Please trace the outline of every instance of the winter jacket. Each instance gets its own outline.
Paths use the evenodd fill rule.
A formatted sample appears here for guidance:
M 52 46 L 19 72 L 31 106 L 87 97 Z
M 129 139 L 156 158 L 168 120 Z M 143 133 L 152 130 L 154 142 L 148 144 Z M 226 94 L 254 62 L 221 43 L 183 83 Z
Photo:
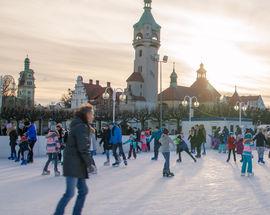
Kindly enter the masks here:
M 265 147 L 265 146 L 267 143 L 267 141 L 264 134 L 261 132 L 259 132 L 253 139 L 255 142 L 256 140 L 256 146 L 259 147 Z
M 33 142 L 37 141 L 37 138 L 36 127 L 34 123 L 32 123 L 28 128 L 26 133 L 27 133 L 28 140 L 31 141 L 35 141 Z
M 227 141 L 228 143 L 228 149 L 235 149 L 236 147 L 236 141 L 235 137 L 231 136 L 229 136 Z
M 160 137 L 159 141 L 161 145 L 160 149 L 158 150 L 161 152 L 170 152 L 170 144 L 174 144 L 173 140 L 167 135 L 163 134 L 162 133 L 161 139 Z
M 130 144 L 133 148 L 134 149 L 138 148 L 137 147 L 137 145 L 136 136 L 131 136 L 128 140 L 123 143 L 125 144 L 130 143 Z
M 244 145 L 243 156 L 245 155 L 246 156 L 252 156 L 252 148 L 251 147 L 255 144 L 253 144 L 248 140 L 249 141 L 245 141 Z
M 122 142 L 122 133 L 121 129 L 117 126 L 116 125 L 111 129 L 110 142 L 112 144 L 117 144 Z
M 162 133 L 162 129 L 158 129 L 160 130 L 156 130 L 152 132 L 152 135 L 149 142 L 150 142 L 154 139 L 155 142 L 158 142 L 161 137 Z
M 79 118 L 76 117 L 72 122 L 70 126 L 70 132 L 64 153 L 63 169 L 64 175 L 65 176 L 79 178 L 83 179 L 88 178 L 88 168 L 90 167 L 91 163 L 91 159 L 89 150 L 90 148 L 90 144 L 91 144 L 89 140 L 90 130 L 89 126 L 85 123 Z
M 182 139 L 178 137 L 174 139 L 174 142 L 177 147 L 177 153 L 181 152 L 182 151 L 189 151 L 189 149 L 187 143 Z
M 49 132 L 46 136 L 46 145 L 47 153 L 55 153 L 59 152 L 60 147 L 60 143 L 59 140 L 58 135 L 57 133 L 53 131 L 49 131 Z

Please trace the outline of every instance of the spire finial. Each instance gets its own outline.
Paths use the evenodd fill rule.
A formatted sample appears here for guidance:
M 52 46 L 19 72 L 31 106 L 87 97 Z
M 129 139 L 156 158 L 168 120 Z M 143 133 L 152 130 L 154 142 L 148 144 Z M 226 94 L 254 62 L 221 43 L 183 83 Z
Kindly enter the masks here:
M 235 91 L 237 94 L 237 86 L 235 84 Z
M 175 62 L 173 62 L 173 70 L 175 73 Z
M 152 0 L 144 0 L 144 5 L 145 3 L 144 9 L 151 9 L 151 6 Z

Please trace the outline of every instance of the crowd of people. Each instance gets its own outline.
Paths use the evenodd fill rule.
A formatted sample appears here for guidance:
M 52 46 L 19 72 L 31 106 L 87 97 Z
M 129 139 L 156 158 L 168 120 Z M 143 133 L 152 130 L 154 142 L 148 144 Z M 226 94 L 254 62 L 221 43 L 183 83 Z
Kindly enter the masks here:
M 175 150 L 177 154 L 177 163 L 182 163 L 182 158 L 181 153 L 185 151 L 195 163 L 200 159 L 202 155 L 206 155 L 206 149 L 207 135 L 204 125 L 196 125 L 190 129 L 188 137 L 181 132 L 175 135 L 171 135 L 168 129 L 164 127 L 157 127 L 153 130 L 150 128 L 142 130 L 135 128 L 128 127 L 127 131 L 129 136 L 128 140 L 123 141 L 121 126 L 115 123 L 111 123 L 103 126 L 102 131 L 99 135 L 93 125 L 94 116 L 93 107 L 89 105 L 82 107 L 77 111 L 68 131 L 63 128 L 60 123 L 55 126 L 51 126 L 46 135 L 46 146 L 48 158 L 43 168 L 42 175 L 50 175 L 49 164 L 53 161 L 55 177 L 61 175 L 58 166 L 60 162 L 63 166 L 63 174 L 66 178 L 66 191 L 56 207 L 55 215 L 60 215 L 64 214 L 65 208 L 75 193 L 75 186 L 78 190 L 78 196 L 74 208 L 74 214 L 81 214 L 85 199 L 88 192 L 86 181 L 90 173 L 97 174 L 97 168 L 93 157 L 96 153 L 96 147 L 98 136 L 100 139 L 99 144 L 103 146 L 103 154 L 107 156 L 103 166 L 110 166 L 117 167 L 122 163 L 127 167 L 129 158 L 138 159 L 138 153 L 149 152 L 153 143 L 153 154 L 152 161 L 157 161 L 160 153 L 164 156 L 164 163 L 162 173 L 163 177 L 173 177 L 174 173 L 170 169 L 170 155 L 172 150 Z M 235 162 L 237 154 L 241 155 L 241 161 L 242 165 L 241 176 L 254 176 L 252 165 L 254 141 L 258 154 L 258 163 L 265 164 L 264 155 L 265 149 L 268 143 L 265 130 L 259 128 L 257 132 L 247 128 L 244 132 L 239 126 L 234 133 L 226 127 L 222 128 L 218 127 L 211 138 L 211 147 L 221 153 L 228 153 L 227 162 L 229 162 L 232 154 Z M 33 162 L 34 153 L 33 149 L 37 139 L 35 124 L 26 119 L 16 126 L 11 123 L 6 125 L 6 133 L 10 138 L 10 160 L 21 161 L 21 165 L 25 165 Z M 126 157 L 123 146 L 129 144 L 128 156 Z M 115 162 L 111 163 L 111 154 L 112 154 Z

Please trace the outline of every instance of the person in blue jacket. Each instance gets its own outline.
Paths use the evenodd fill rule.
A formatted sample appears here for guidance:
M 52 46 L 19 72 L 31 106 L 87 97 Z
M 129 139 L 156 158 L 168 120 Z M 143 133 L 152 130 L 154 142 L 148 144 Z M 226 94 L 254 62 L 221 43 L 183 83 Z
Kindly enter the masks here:
M 161 145 L 159 141 L 159 140 L 161 137 L 163 132 L 161 128 L 160 130 L 159 127 L 156 127 L 155 131 L 153 131 L 151 138 L 149 141 L 151 144 L 151 142 L 154 138 L 154 158 L 153 156 L 152 160 L 156 160 L 158 159 L 159 149 Z
M 25 125 L 27 129 L 26 134 L 28 140 L 29 146 L 28 163 L 33 163 L 33 156 L 34 156 L 33 152 L 34 146 L 37 140 L 37 135 L 36 128 L 35 124 L 30 122 L 31 121 L 27 121 L 26 120 Z
M 120 163 L 120 161 L 119 157 L 122 156 L 124 161 L 124 164 L 127 165 L 127 160 L 125 154 L 123 150 L 122 135 L 122 133 L 121 128 L 114 123 L 111 123 L 110 126 L 111 135 L 110 136 L 110 142 L 112 145 L 113 155 L 115 159 L 115 163 L 112 164 L 113 166 L 118 167 Z M 119 156 L 117 155 L 117 150 L 119 147 Z

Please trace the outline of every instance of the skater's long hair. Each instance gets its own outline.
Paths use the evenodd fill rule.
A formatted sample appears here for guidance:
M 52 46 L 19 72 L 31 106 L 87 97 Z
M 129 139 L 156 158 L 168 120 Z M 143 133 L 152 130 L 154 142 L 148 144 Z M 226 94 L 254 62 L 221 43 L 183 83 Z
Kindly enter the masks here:
M 91 104 L 87 104 L 82 106 L 75 112 L 75 117 L 78 117 L 79 118 L 85 123 L 89 126 L 87 118 L 87 114 L 90 112 L 93 113 L 93 106 Z

